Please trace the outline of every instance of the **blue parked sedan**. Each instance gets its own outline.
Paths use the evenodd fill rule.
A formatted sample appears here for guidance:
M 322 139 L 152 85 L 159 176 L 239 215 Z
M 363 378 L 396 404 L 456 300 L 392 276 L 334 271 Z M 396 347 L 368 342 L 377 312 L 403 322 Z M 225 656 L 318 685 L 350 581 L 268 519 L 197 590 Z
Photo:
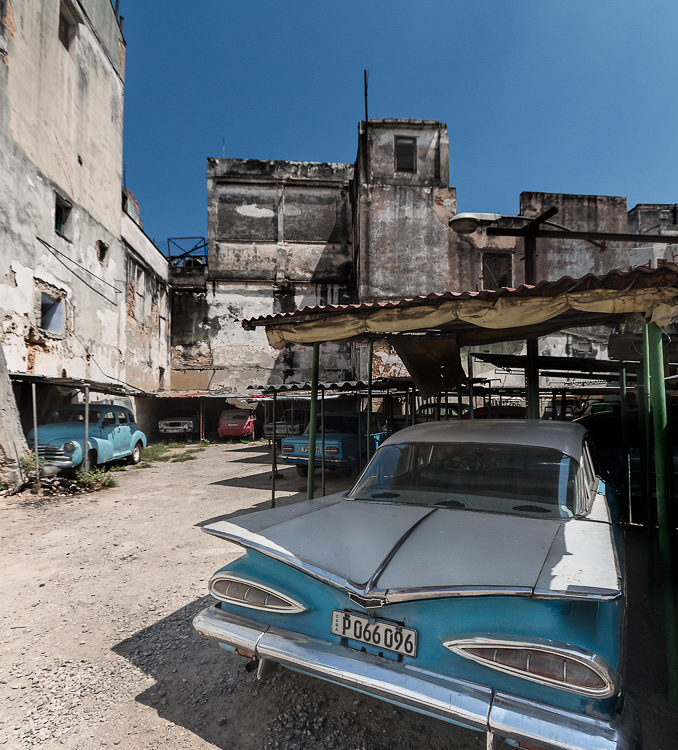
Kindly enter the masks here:
M 142 449 L 146 447 L 147 441 L 145 434 L 139 430 L 132 412 L 124 407 L 106 404 L 94 404 L 89 407 L 88 449 L 90 467 L 124 458 L 134 465 L 140 461 Z M 47 464 L 58 466 L 62 469 L 71 469 L 82 464 L 84 459 L 85 419 L 85 405 L 70 405 L 62 407 L 55 411 L 49 423 L 38 426 L 38 455 Z M 30 447 L 34 446 L 34 431 L 30 429 L 27 438 Z
M 366 439 L 367 419 L 366 413 L 346 412 L 332 412 L 325 415 L 325 465 L 331 469 L 353 469 L 359 467 L 361 458 L 367 455 L 367 443 Z M 281 442 L 282 462 L 295 465 L 300 476 L 308 476 L 309 425 L 302 436 L 284 438 Z M 380 415 L 372 414 L 371 419 L 371 451 L 373 452 L 387 434 L 382 428 Z M 315 451 L 316 455 L 316 468 L 320 468 L 322 438 L 321 437 L 321 417 L 317 416 L 317 431 Z
M 199 633 L 253 661 L 261 677 L 278 664 L 483 733 L 489 748 L 497 748 L 502 740 L 516 747 L 570 750 L 639 750 L 639 723 L 622 685 L 625 604 L 622 543 L 613 498 L 599 477 L 590 439 L 583 428 L 572 423 L 500 420 L 425 423 L 402 430 L 386 440 L 350 491 L 214 523 L 203 530 L 246 549 L 246 553 L 215 573 L 208 586 L 217 603 L 198 614 L 193 623 Z

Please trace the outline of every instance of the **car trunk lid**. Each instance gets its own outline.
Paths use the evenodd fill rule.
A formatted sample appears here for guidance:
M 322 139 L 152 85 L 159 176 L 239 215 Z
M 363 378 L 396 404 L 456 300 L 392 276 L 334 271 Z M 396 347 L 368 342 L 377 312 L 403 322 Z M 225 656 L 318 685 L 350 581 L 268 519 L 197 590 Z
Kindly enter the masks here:
M 611 599 L 619 595 L 619 576 L 608 524 L 585 520 L 547 519 L 460 510 L 345 500 L 341 494 L 240 517 L 235 522 L 219 521 L 203 528 L 207 532 L 271 556 L 330 583 L 363 595 L 380 596 L 390 601 L 470 594 L 513 594 L 565 598 Z M 584 551 L 587 538 L 595 539 L 590 555 L 572 554 Z

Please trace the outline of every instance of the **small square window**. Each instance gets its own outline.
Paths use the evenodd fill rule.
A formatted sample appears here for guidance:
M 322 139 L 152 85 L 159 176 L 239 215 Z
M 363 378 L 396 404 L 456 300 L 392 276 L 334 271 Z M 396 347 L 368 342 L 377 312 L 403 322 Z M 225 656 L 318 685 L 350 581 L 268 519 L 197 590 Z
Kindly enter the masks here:
M 71 220 L 72 204 L 57 194 L 55 197 L 55 232 L 66 239 L 70 239 L 71 231 Z
M 416 157 L 416 138 L 412 137 L 395 136 L 394 145 L 394 153 L 395 157 L 394 166 L 396 172 L 404 172 L 415 173 L 417 170 Z
M 77 23 L 77 18 L 73 9 L 68 3 L 62 1 L 60 7 L 58 33 L 59 39 L 66 50 L 70 50 L 73 44 L 76 35 Z
M 511 287 L 512 283 L 511 262 L 512 258 L 510 253 L 498 253 L 484 252 L 482 256 L 483 289 L 495 290 L 504 287 Z
M 64 299 L 42 292 L 40 300 L 40 327 L 44 330 L 57 334 L 64 334 Z

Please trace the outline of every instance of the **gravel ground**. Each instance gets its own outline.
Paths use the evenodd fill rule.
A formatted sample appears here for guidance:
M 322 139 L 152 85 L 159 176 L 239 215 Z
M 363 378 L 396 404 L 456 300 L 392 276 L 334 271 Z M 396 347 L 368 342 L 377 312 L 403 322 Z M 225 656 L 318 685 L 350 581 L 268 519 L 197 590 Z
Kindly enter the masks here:
M 3 636 L 0 651 L 0 748 L 84 748 L 192 748 L 316 750 L 339 748 L 373 750 L 467 750 L 485 747 L 484 737 L 311 678 L 279 669 L 265 684 L 244 670 L 244 660 L 198 637 L 190 625 L 193 615 L 211 600 L 204 592 L 212 571 L 240 554 L 239 549 L 200 532 L 197 523 L 268 506 L 269 460 L 261 445 L 212 445 L 189 462 L 154 464 L 152 468 L 132 468 L 114 475 L 120 486 L 92 494 L 64 498 L 0 497 L 0 599 Z M 663 698 L 662 632 L 640 580 L 638 602 L 631 617 L 629 684 L 645 718 L 646 748 L 672 750 L 678 743 L 678 715 Z M 303 481 L 289 467 L 277 483 L 282 502 L 292 502 L 304 496 Z M 634 570 L 644 570 L 640 535 L 631 559 Z M 349 477 L 337 475 L 328 482 L 328 493 L 348 485 Z

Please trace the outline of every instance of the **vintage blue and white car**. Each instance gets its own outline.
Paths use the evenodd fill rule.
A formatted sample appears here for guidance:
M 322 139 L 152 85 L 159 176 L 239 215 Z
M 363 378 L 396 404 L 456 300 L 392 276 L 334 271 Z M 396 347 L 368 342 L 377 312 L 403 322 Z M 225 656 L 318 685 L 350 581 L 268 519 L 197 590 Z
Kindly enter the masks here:
M 147 445 L 146 436 L 137 426 L 133 413 L 128 409 L 115 405 L 97 403 L 89 406 L 88 445 L 90 467 L 124 458 L 134 464 L 139 463 L 142 449 Z M 72 469 L 81 465 L 84 459 L 85 425 L 85 406 L 81 404 L 60 407 L 53 414 L 49 423 L 38 426 L 38 455 L 45 463 L 64 469 Z M 34 432 L 31 428 L 27 436 L 29 446 L 34 446 Z
M 247 553 L 215 573 L 208 586 L 217 603 L 197 614 L 193 624 L 200 634 L 256 662 L 261 676 L 275 663 L 486 734 L 488 749 L 505 741 L 516 747 L 579 750 L 628 750 L 640 748 L 638 717 L 623 690 L 625 600 L 621 527 L 617 524 L 613 497 L 601 480 L 586 430 L 572 423 L 498 420 L 429 423 L 406 428 L 387 439 L 349 492 L 208 524 L 204 531 L 244 547 Z
M 366 430 L 367 426 L 367 414 L 355 412 L 332 412 L 326 414 L 324 419 L 325 429 L 325 463 L 331 469 L 357 469 L 367 454 Z M 297 437 L 286 437 L 281 442 L 281 462 L 295 465 L 300 476 L 306 476 L 308 472 L 309 426 L 307 426 L 304 434 Z M 371 451 L 372 453 L 387 434 L 381 423 L 381 416 L 374 413 L 371 417 Z M 322 442 L 321 435 L 321 417 L 317 416 L 316 455 L 316 468 L 320 467 Z

